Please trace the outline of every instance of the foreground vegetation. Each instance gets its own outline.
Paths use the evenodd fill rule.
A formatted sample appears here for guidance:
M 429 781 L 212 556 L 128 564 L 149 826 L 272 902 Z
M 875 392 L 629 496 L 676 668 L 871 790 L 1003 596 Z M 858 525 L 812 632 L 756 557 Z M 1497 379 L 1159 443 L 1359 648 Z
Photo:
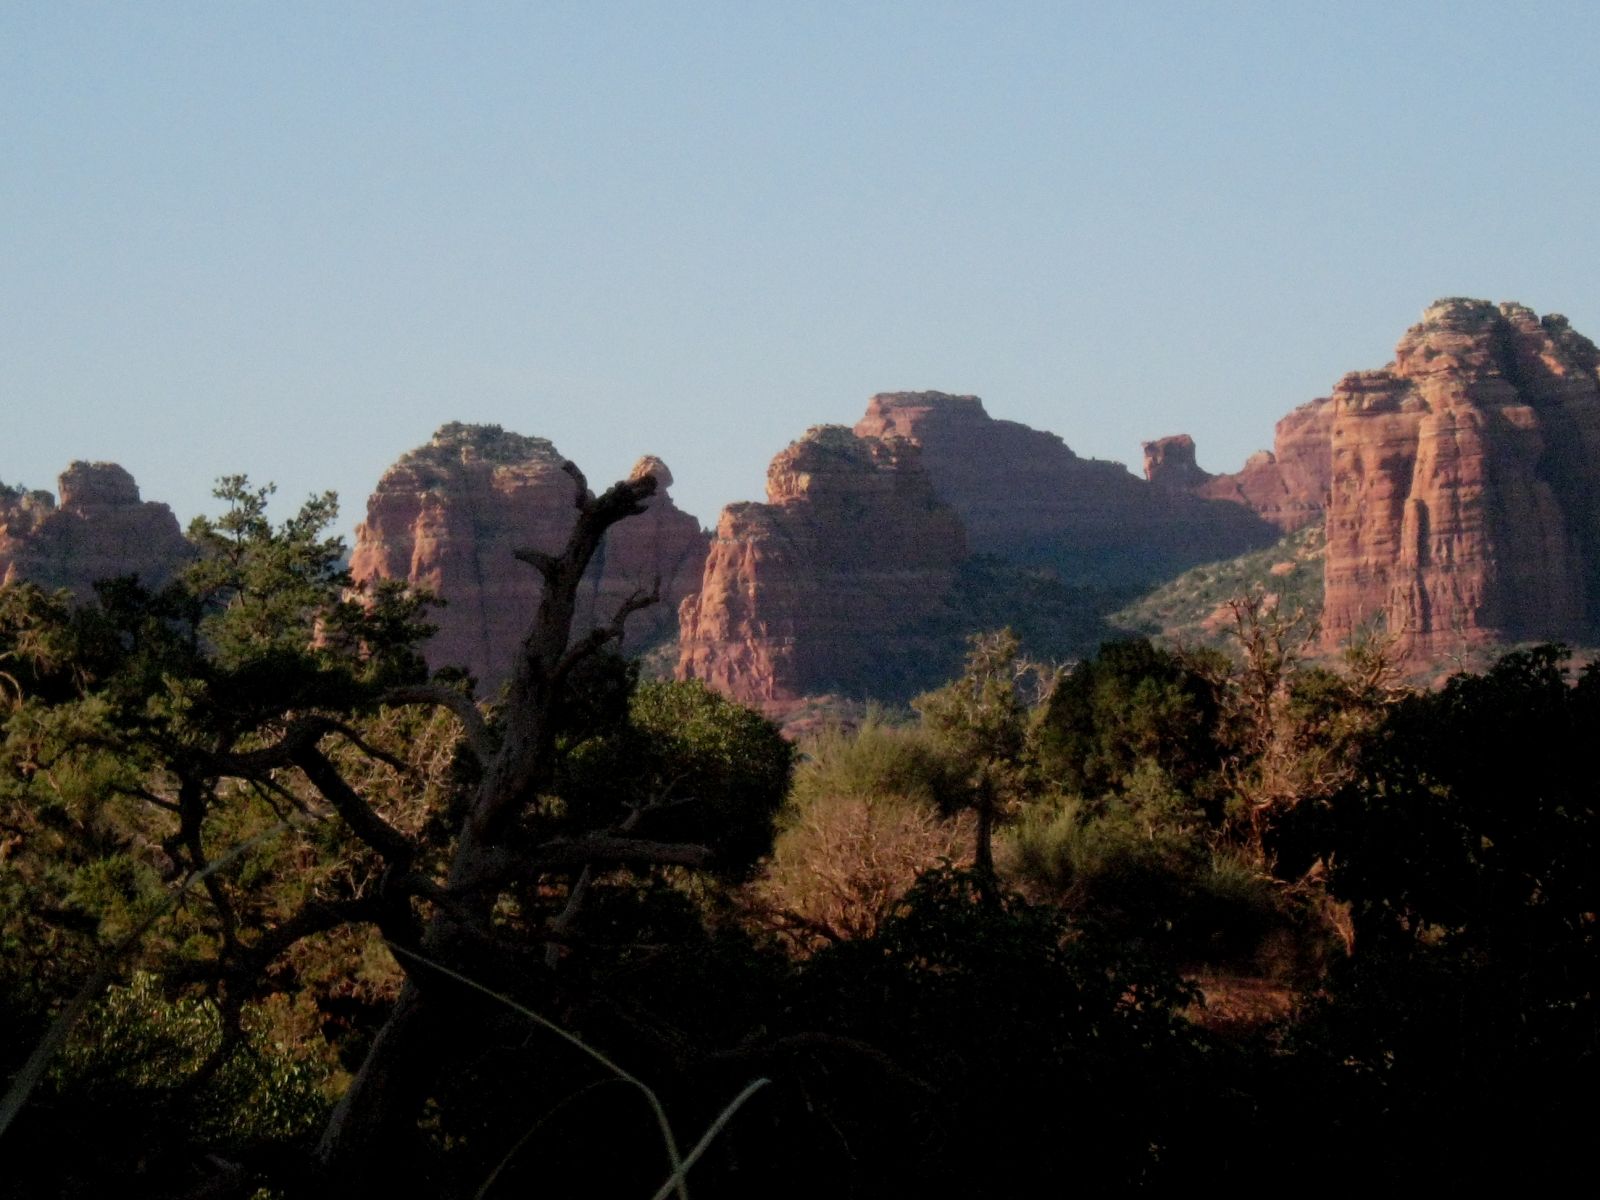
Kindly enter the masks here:
M 691 684 L 649 681 L 607 651 L 611 633 L 570 629 L 572 592 L 605 528 L 635 511 L 650 481 L 589 496 L 577 478 L 583 516 L 563 554 L 525 556 L 548 582 L 512 685 L 491 704 L 474 703 L 468 680 L 423 671 L 428 598 L 393 588 L 350 599 L 327 497 L 273 528 L 261 492 L 228 480 L 224 515 L 192 529 L 198 558 L 176 585 L 154 595 L 125 580 L 83 606 L 24 585 L 0 590 L 0 1065 L 11 1082 L 0 1117 L 0 1172 L 16 1196 L 1026 1195 L 1043 1175 L 1066 1187 L 1333 1186 L 1376 1178 L 1430 1184 L 1555 1177 L 1578 1163 L 1596 1112 L 1595 786 L 1585 755 L 1600 720 L 1600 672 L 1570 673 L 1560 648 L 1536 647 L 1430 693 L 1401 689 L 1379 644 L 1332 670 L 1303 661 L 1309 631 L 1253 595 L 1229 603 L 1230 654 L 1114 642 L 1068 672 L 1026 661 L 1008 632 L 976 637 L 960 677 L 916 700 L 914 717 L 828 729 L 793 748 L 762 718 Z M 1234 1019 L 1241 994 L 1275 1000 Z

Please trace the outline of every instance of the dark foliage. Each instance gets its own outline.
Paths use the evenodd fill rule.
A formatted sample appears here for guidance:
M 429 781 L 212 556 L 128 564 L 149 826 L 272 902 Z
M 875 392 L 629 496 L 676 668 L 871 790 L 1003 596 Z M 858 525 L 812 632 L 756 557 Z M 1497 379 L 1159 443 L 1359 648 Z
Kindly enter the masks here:
M 6 1190 L 21 1196 L 473 1195 L 494 1175 L 489 1195 L 648 1196 L 667 1178 L 667 1154 L 644 1094 L 518 1006 L 570 1033 L 655 1090 L 687 1148 L 752 1080 L 766 1079 L 692 1170 L 697 1196 L 1006 1197 L 1040 1192 L 1274 1185 L 1319 1191 L 1365 1183 L 1529 1182 L 1578 1164 L 1596 1113 L 1596 816 L 1591 744 L 1600 722 L 1600 673 L 1570 677 L 1558 648 L 1541 648 L 1388 708 L 1341 675 L 1284 666 L 1248 742 L 1236 717 L 1242 677 L 1136 642 L 1107 644 L 1030 713 L 1010 635 L 976 639 L 963 677 L 921 698 L 922 726 L 890 764 L 856 764 L 905 803 L 980 814 L 979 869 L 931 868 L 871 929 L 796 956 L 745 908 L 790 780 L 793 752 L 768 722 L 694 684 L 650 683 L 558 611 L 608 524 L 638 510 L 642 483 L 593 497 L 573 470 L 583 526 L 564 555 L 524 554 L 550 585 L 507 699 L 487 715 L 421 668 L 427 598 L 390 587 L 351 599 L 321 497 L 283 527 L 264 521 L 265 492 L 226 480 L 227 515 L 192 529 L 201 553 L 178 585 L 158 593 L 114 582 L 86 607 L 27 586 L 0 589 L 0 1063 L 16 1070 L 76 988 L 109 961 L 116 969 L 0 1148 Z M 1192 1021 L 1197 991 L 1175 971 L 1193 959 L 1241 961 L 1293 911 L 1336 900 L 1350 905 L 1355 953 L 1314 977 L 1292 1018 L 1222 1035 Z M 1235 852 L 1226 812 L 1268 748 L 1309 769 L 1279 771 L 1269 850 L 1279 878 Z M 1037 865 L 1026 900 L 987 858 L 988 834 L 1029 829 Z M 275 826 L 292 827 L 179 893 L 185 876 Z M 498 993 L 495 999 L 414 957 L 420 953 Z
M 1470 1181 L 1495 1176 L 1549 1177 L 1578 1161 L 1595 1116 L 1600 1064 L 1595 989 L 1600 973 L 1595 912 L 1600 909 L 1600 825 L 1592 751 L 1600 725 L 1600 675 L 1592 667 L 1573 683 L 1561 648 L 1548 646 L 1510 655 L 1485 674 L 1456 676 L 1438 693 L 1415 696 L 1396 708 L 1356 782 L 1302 817 L 1333 865 L 1331 888 L 1352 904 L 1358 951 L 1335 975 L 1329 995 L 1302 1035 L 1317 1052 L 1340 1057 L 1366 1076 L 1385 1121 L 1420 1133 L 1388 1151 L 1421 1179 Z
M 1175 784 L 1198 800 L 1214 799 L 1224 750 L 1219 734 L 1220 705 L 1214 682 L 1195 671 L 1179 657 L 1141 638 L 1103 643 L 1097 655 L 1078 665 L 1053 692 L 1040 725 L 1038 740 L 1041 768 L 1067 791 L 1094 797 L 1122 786 L 1142 760 L 1155 762 Z

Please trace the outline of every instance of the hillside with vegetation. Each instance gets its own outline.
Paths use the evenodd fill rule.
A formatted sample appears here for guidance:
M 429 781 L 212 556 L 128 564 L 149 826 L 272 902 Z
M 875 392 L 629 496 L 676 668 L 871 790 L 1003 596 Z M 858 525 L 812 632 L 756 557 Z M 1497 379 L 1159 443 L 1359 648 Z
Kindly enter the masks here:
M 1288 534 L 1271 546 L 1230 559 L 1197 566 L 1152 589 L 1109 614 L 1107 625 L 1129 635 L 1158 637 L 1172 643 L 1197 646 L 1226 647 L 1234 634 L 1228 603 L 1240 595 L 1258 594 L 1283 614 L 1301 613 L 1309 623 L 1319 620 L 1322 609 L 1326 535 L 1320 522 Z
M 17 1197 L 614 1196 L 1016 1196 L 1063 1172 L 1095 1191 L 1315 1178 L 1321 1186 L 1553 1181 L 1580 1167 L 1595 1108 L 1595 790 L 1588 743 L 1600 713 L 1600 671 L 1572 672 L 1560 647 L 1536 647 L 1428 692 L 1403 687 L 1380 641 L 1331 666 L 1312 664 L 1283 604 L 1235 597 L 1225 650 L 1110 641 L 1068 671 L 1030 657 L 1009 630 L 975 636 L 949 680 L 916 696 L 909 718 L 822 728 L 792 745 L 765 718 L 692 682 L 647 681 L 610 650 L 628 613 L 593 631 L 572 626 L 573 592 L 608 528 L 639 513 L 657 481 L 647 474 L 585 498 L 565 546 L 533 563 L 547 583 L 507 691 L 485 704 L 422 664 L 430 600 L 398 583 L 352 593 L 328 497 L 273 525 L 261 491 L 227 480 L 221 514 L 190 529 L 196 556 L 164 590 L 110 582 L 87 604 L 25 584 L 0 589 L 0 1063 L 0 1166 Z

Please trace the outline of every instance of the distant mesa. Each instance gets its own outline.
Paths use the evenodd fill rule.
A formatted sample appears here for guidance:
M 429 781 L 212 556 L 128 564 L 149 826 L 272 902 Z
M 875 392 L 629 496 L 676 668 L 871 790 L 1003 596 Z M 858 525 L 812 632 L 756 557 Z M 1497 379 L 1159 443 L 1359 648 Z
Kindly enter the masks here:
M 1003 624 L 1034 627 L 1055 646 L 1093 648 L 1108 595 L 1133 584 L 1146 585 L 1183 566 L 1273 543 L 1278 531 L 1242 506 L 1154 486 L 1115 463 L 1081 458 L 1056 435 L 988 416 L 979 397 L 931 391 L 876 394 L 856 427 L 817 426 L 776 456 L 769 467 L 766 504 L 730 504 L 721 515 L 699 594 L 685 601 L 680 612 L 679 677 L 701 679 L 731 696 L 776 712 L 803 697 L 827 693 L 901 700 L 931 682 L 929 671 L 958 669 L 964 634 Z
M 1215 631 L 1216 589 L 1250 578 L 1320 612 L 1328 652 L 1364 628 L 1387 629 L 1414 663 L 1438 662 L 1464 650 L 1534 639 L 1593 639 L 1600 630 L 1600 350 L 1559 315 L 1540 316 L 1522 305 L 1451 297 L 1427 307 L 1384 368 L 1347 373 L 1328 395 L 1297 407 L 1277 423 L 1273 445 L 1230 474 L 1200 468 L 1194 438 L 1182 433 L 1145 443 L 1142 479 L 1117 463 L 1078 456 L 1058 435 L 990 416 L 978 396 L 926 391 L 875 394 L 855 427 L 815 426 L 771 460 L 765 502 L 728 505 L 712 537 L 670 499 L 671 472 L 658 457 L 641 457 L 632 474 L 659 482 L 645 513 L 614 526 L 585 577 L 576 628 L 605 624 L 633 592 L 660 584 L 661 603 L 632 616 L 624 649 L 632 653 L 676 639 L 676 672 L 770 711 L 825 693 L 902 699 L 957 662 L 963 632 L 1008 623 L 1065 631 L 1055 649 L 1095 640 L 1112 610 L 1128 604 L 1142 626 Z M 541 577 L 514 557 L 518 549 L 559 550 L 575 522 L 575 483 L 553 443 L 488 425 L 450 423 L 387 469 L 371 496 L 350 564 L 356 580 L 397 579 L 434 590 L 447 601 L 426 651 L 431 666 L 464 666 L 490 689 L 506 678 L 540 599 Z M 190 553 L 168 506 L 142 500 L 132 476 L 115 464 L 77 462 L 61 476 L 57 495 L 0 486 L 0 577 L 89 594 L 93 581 L 127 573 L 158 584 Z
M 682 606 L 679 672 L 769 708 L 795 696 L 842 689 L 884 696 L 912 660 L 939 657 L 927 632 L 952 618 L 936 599 L 958 569 L 959 548 L 1022 568 L 1045 569 L 1068 586 L 1144 590 L 1203 563 L 1216 581 L 1259 569 L 1264 587 L 1293 591 L 1322 613 L 1324 647 L 1332 652 L 1363 628 L 1387 629 L 1414 663 L 1466 648 L 1531 639 L 1592 637 L 1600 624 L 1600 351 L 1559 316 L 1539 317 L 1525 306 L 1455 298 L 1437 302 L 1403 338 L 1389 367 L 1346 375 L 1328 396 L 1303 404 L 1278 421 L 1272 450 L 1254 454 L 1238 472 L 1214 475 L 1199 468 L 1193 438 L 1180 434 L 1145 444 L 1143 480 L 1115 463 L 1080 458 L 1056 435 L 990 416 L 977 396 L 924 391 L 876 394 L 855 429 L 815 428 L 772 461 L 765 505 L 733 505 L 724 511 L 699 595 Z M 1214 622 L 1214 596 L 1195 623 Z
M 902 692 L 933 655 L 943 660 L 946 640 L 934 627 L 944 599 L 968 550 L 960 517 L 937 496 L 915 443 L 899 437 L 859 436 L 843 426 L 817 426 L 774 457 L 767 474 L 767 502 L 728 505 L 721 515 L 697 593 L 681 605 L 679 678 L 700 678 L 730 697 L 770 710 L 803 696 L 829 693 L 884 696 Z
M 566 460 L 549 440 L 506 431 L 498 425 L 453 423 L 442 426 L 425 445 L 408 452 L 384 473 L 368 502 L 366 521 L 359 526 L 350 566 L 356 581 L 398 579 L 432 590 L 448 602 L 430 618 L 441 627 L 424 649 L 431 667 L 467 667 L 489 691 L 508 677 L 518 647 L 536 612 L 543 583 L 538 573 L 513 556 L 522 547 L 556 553 L 564 545 L 576 519 L 575 482 L 563 469 Z M 613 526 L 586 575 L 574 629 L 581 631 L 609 622 L 617 608 L 637 589 L 650 590 L 659 578 L 661 602 L 631 616 L 624 648 L 633 652 L 672 634 L 678 603 L 699 581 L 708 538 L 695 519 L 677 508 L 667 493 L 672 474 L 658 458 L 646 457 L 634 469 L 634 475 L 654 474 L 660 486 L 644 513 Z
M 1145 477 L 1155 486 L 1168 492 L 1183 492 L 1202 499 L 1228 501 L 1248 509 L 1283 533 L 1292 532 L 1324 518 L 1330 484 L 1332 401 L 1324 397 L 1297 408 L 1278 422 L 1274 450 L 1254 453 L 1238 473 L 1211 475 L 1196 465 L 1194 440 L 1186 433 L 1144 443 Z
M 989 416 L 978 396 L 920 392 L 876 394 L 854 430 L 860 436 L 899 436 L 917 444 L 936 491 L 963 518 L 972 550 L 1020 565 L 1048 568 L 1070 583 L 1122 586 L 1149 584 L 1196 563 L 1228 557 L 1272 543 L 1278 533 L 1252 512 L 1180 489 L 1153 486 L 1115 462 L 1080 457 L 1055 434 Z
M 115 463 L 75 461 L 58 478 L 59 499 L 47 491 L 0 486 L 0 584 L 27 581 L 49 589 L 68 588 L 80 599 L 90 598 L 95 582 L 134 574 L 146 585 L 157 586 L 168 581 L 189 555 L 189 547 L 169 506 L 143 500 L 132 475 Z
M 1146 445 L 1146 474 L 1153 484 L 1245 506 L 1287 533 L 1318 526 L 1323 578 L 1319 599 L 1324 647 L 1332 652 L 1362 629 L 1387 630 L 1414 664 L 1443 659 L 1477 647 L 1548 638 L 1592 639 L 1600 625 L 1600 353 L 1560 315 L 1539 316 L 1523 305 L 1452 297 L 1433 303 L 1402 337 L 1387 367 L 1348 373 L 1330 395 L 1297 408 L 1278 423 L 1274 452 L 1255 455 L 1235 474 L 1210 476 L 1195 466 L 1189 437 L 1164 438 Z

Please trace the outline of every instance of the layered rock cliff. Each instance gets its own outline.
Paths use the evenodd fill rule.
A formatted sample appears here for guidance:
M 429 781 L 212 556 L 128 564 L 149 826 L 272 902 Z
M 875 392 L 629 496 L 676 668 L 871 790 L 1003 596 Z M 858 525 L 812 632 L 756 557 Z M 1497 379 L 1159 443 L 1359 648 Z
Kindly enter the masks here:
M 513 557 L 519 547 L 555 552 L 563 546 L 576 519 L 574 480 L 563 470 L 565 460 L 548 440 L 506 432 L 498 426 L 453 423 L 443 426 L 426 445 L 408 453 L 386 471 L 369 500 L 366 521 L 359 527 L 350 566 L 354 580 L 401 579 L 439 594 L 447 603 L 431 618 L 441 627 L 424 649 L 431 667 L 464 666 L 490 691 L 508 675 L 515 652 L 535 613 L 543 585 L 537 572 Z M 574 629 L 580 632 L 609 621 L 619 605 L 638 589 L 649 591 L 659 578 L 661 601 L 629 618 L 624 650 L 633 651 L 671 634 L 680 600 L 698 585 L 708 539 L 696 520 L 676 507 L 667 492 L 673 478 L 661 460 L 647 457 L 634 470 L 655 475 L 660 485 L 646 512 L 612 528 L 586 575 Z
M 964 520 L 972 549 L 1021 564 L 1049 567 L 1070 583 L 1124 584 L 1152 582 L 1194 563 L 1229 557 L 1270 543 L 1278 533 L 1238 504 L 1217 501 L 1181 488 L 1152 486 L 1117 463 L 1079 457 L 1057 435 L 988 416 L 979 397 L 923 392 L 874 395 L 854 432 L 863 437 L 902 437 L 917 444 L 936 491 Z
M 698 594 L 685 600 L 680 611 L 679 678 L 698 678 L 737 700 L 772 709 L 801 696 L 832 692 L 886 696 L 903 692 L 931 657 L 944 658 L 947 648 L 934 626 L 968 545 L 960 519 L 937 496 L 914 443 L 895 437 L 857 436 L 842 426 L 816 426 L 774 458 L 767 476 L 767 503 L 730 504 L 721 514 Z
M 1144 477 L 1152 486 L 1167 491 L 1192 492 L 1212 481 L 1216 477 L 1199 467 L 1196 457 L 1196 444 L 1188 433 L 1159 438 L 1142 444 Z
M 0 487 L 0 583 L 27 581 L 48 588 L 68 588 L 82 600 L 91 596 L 94 582 L 133 574 L 148 586 L 158 586 L 168 580 L 189 555 L 189 547 L 169 506 L 142 500 L 135 479 L 117 463 L 72 462 L 59 478 L 59 500 L 46 491 Z
M 1331 652 L 1364 627 L 1388 629 L 1415 664 L 1475 647 L 1529 639 L 1594 637 L 1600 622 L 1600 351 L 1558 315 L 1541 317 L 1520 304 L 1454 298 L 1438 301 L 1402 338 L 1388 367 L 1346 374 L 1329 396 L 1298 408 L 1278 423 L 1274 453 L 1258 453 L 1236 474 L 1210 476 L 1195 464 L 1193 440 L 1183 435 L 1145 444 L 1145 474 L 1156 488 L 1235 502 L 1289 532 L 1322 522 L 1326 544 L 1321 605 L 1324 643 Z
M 1345 375 L 1332 394 L 1331 472 L 1323 636 L 1335 646 L 1364 623 L 1382 621 L 1416 658 L 1434 657 L 1482 642 L 1582 636 L 1594 627 L 1600 595 L 1600 352 L 1557 315 L 1541 318 L 1520 304 L 1451 299 L 1437 302 L 1401 340 L 1389 367 Z
M 1147 480 L 1159 489 L 1242 505 L 1286 534 L 1323 519 L 1331 474 L 1331 429 L 1334 404 L 1325 397 L 1301 406 L 1277 422 L 1274 450 L 1253 454 L 1238 473 L 1212 475 L 1197 466 L 1193 439 L 1185 434 L 1144 443 L 1144 469 Z

